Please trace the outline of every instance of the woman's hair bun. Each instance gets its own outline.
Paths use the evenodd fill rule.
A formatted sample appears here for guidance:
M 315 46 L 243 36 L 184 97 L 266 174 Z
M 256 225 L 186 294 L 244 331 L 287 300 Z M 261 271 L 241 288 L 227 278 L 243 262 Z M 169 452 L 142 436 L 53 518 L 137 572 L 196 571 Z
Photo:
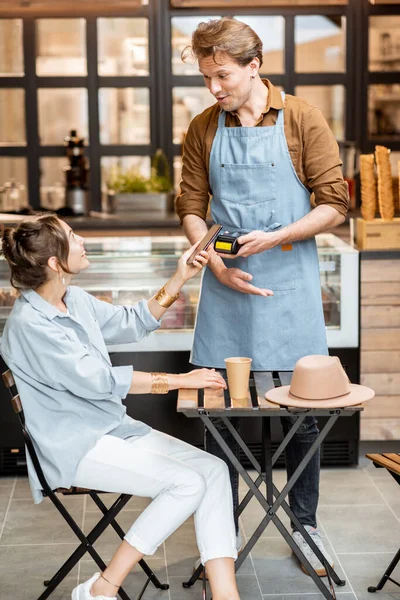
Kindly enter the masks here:
M 56 257 L 60 266 L 64 272 L 70 273 L 68 266 L 69 243 L 67 235 L 58 217 L 50 212 L 34 218 L 23 221 L 16 227 L 5 229 L 2 236 L 2 252 L 9 265 L 11 272 L 11 284 L 17 289 L 34 289 L 46 281 L 48 277 L 48 261 L 50 257 Z

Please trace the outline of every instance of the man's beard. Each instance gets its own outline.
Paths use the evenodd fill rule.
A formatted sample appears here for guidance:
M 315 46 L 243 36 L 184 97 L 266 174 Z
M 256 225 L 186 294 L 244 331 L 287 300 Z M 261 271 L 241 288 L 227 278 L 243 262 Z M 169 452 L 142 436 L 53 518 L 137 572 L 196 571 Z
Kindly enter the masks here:
M 230 112 L 235 112 L 238 110 L 245 104 L 249 101 L 251 94 L 252 90 L 252 86 L 250 85 L 246 91 L 247 92 L 242 94 L 239 98 L 232 98 L 232 103 L 230 103 L 226 106 L 225 110 L 227 110 Z

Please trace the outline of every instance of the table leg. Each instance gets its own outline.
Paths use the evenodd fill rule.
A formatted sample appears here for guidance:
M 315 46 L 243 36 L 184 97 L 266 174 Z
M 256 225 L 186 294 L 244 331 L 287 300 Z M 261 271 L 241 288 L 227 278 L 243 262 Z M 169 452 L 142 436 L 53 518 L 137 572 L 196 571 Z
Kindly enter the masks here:
M 332 577 L 336 584 L 341 586 L 345 585 L 345 581 L 341 579 L 329 564 L 325 560 L 325 558 L 308 533 L 291 510 L 288 504 L 284 499 L 297 481 L 310 459 L 317 450 L 339 417 L 339 414 L 334 414 L 330 418 L 309 450 L 280 494 L 272 482 L 272 468 L 269 469 L 269 475 L 266 470 L 267 494 L 269 485 L 276 498 L 275 503 L 268 501 L 271 508 L 267 513 L 271 515 L 276 513 L 277 508 L 282 505 L 282 507 L 295 524 L 297 528 L 318 558 L 324 565 L 329 576 Z M 293 435 L 304 420 L 307 415 L 303 415 L 296 421 L 272 458 L 272 466 L 278 459 L 281 453 L 288 444 L 285 444 L 286 438 L 292 439 Z M 263 441 L 270 447 L 271 429 L 268 423 L 270 418 L 263 418 Z M 232 425 L 230 424 L 228 419 L 224 419 L 225 424 L 237 442 L 243 449 L 244 441 Z M 253 545 L 266 527 L 271 519 L 264 519 L 253 535 L 250 539 Z M 257 461 L 253 457 L 252 464 L 262 478 L 261 469 Z M 259 477 L 254 484 L 259 487 Z M 249 501 L 253 495 L 249 490 L 250 496 Z
M 200 416 L 203 422 L 249 487 L 253 494 L 263 507 L 267 514 L 247 544 L 236 563 L 236 570 L 241 565 L 269 522 L 273 520 L 278 529 L 294 553 L 305 567 L 325 598 L 332 600 L 335 596 L 334 588 L 329 591 L 315 572 L 290 535 L 275 513 L 311 458 L 323 441 L 341 412 L 338 410 L 338 414 L 332 415 L 290 479 L 283 491 L 279 493 L 275 503 L 271 506 L 265 498 L 224 440 L 206 413 Z M 249 450 L 241 437 L 229 423 L 228 428 L 246 454 L 251 454 Z M 324 557 L 305 530 L 304 531 L 306 540 L 317 556 L 325 565 Z M 261 474 L 261 468 L 253 455 L 251 461 L 256 470 Z M 223 417 L 223 421 L 229 421 Z M 330 565 L 325 566 L 330 569 Z
M 272 467 L 272 450 L 271 431 L 271 427 L 270 418 L 262 417 L 262 438 L 264 471 L 265 475 L 266 490 L 266 494 L 267 502 L 271 508 L 273 504 L 273 490 Z

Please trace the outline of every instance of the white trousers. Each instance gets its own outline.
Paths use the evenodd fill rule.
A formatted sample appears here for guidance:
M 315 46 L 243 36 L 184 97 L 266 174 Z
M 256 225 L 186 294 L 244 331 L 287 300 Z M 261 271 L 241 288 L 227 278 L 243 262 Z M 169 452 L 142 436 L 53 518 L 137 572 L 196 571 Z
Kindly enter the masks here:
M 197 543 L 203 565 L 210 559 L 225 557 L 237 558 L 231 487 L 227 465 L 222 460 L 179 440 L 158 431 L 153 430 L 143 437 L 134 437 L 124 440 L 108 435 L 103 436 L 79 463 L 73 485 L 103 491 L 124 493 L 154 499 L 141 514 L 124 537 L 127 542 L 146 556 L 154 554 L 160 544 L 178 528 L 194 512 Z

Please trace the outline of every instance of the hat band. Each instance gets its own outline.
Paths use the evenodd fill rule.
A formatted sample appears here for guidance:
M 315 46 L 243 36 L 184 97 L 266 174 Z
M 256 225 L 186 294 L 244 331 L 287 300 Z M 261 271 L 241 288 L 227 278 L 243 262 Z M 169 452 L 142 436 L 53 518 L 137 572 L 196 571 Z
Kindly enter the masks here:
M 350 391 L 343 394 L 330 397 L 319 398 L 319 400 L 331 400 L 349 395 L 352 392 Z M 293 394 L 289 389 L 289 395 L 292 396 L 297 399 L 309 401 L 317 400 L 318 399 L 312 398 L 306 398 Z

